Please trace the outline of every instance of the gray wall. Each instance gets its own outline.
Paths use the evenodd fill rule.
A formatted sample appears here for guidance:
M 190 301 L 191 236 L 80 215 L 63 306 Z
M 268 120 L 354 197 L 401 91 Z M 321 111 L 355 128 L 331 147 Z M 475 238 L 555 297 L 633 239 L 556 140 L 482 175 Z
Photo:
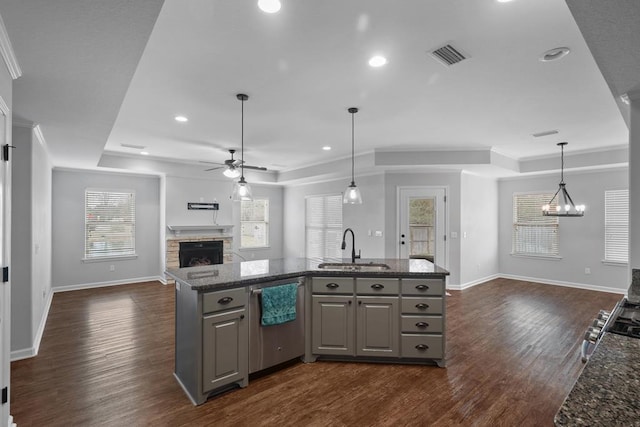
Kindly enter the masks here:
M 212 178 L 204 179 L 170 176 L 166 176 L 166 225 L 213 225 L 213 215 L 211 211 L 187 210 L 187 202 L 212 202 L 215 198 L 219 205 L 216 223 L 220 225 L 233 225 L 233 251 L 236 255 L 233 261 L 240 261 L 244 258 L 248 259 L 281 258 L 283 254 L 283 188 L 279 186 L 262 185 L 250 184 L 252 189 L 254 198 L 268 198 L 270 202 L 269 247 L 246 250 L 239 249 L 240 239 L 240 218 L 239 203 L 230 200 L 235 180 L 227 179 L 215 179 L 222 174 L 218 172 L 212 174 Z
M 42 333 L 51 289 L 51 221 L 52 166 L 46 149 L 35 135 L 31 127 L 13 126 L 13 144 L 17 147 L 12 153 L 13 168 L 12 173 L 13 188 L 12 213 L 13 220 L 12 247 L 13 258 L 12 273 L 12 334 L 11 347 L 14 359 L 35 354 L 36 336 Z
M 576 172 L 565 172 L 566 187 L 575 203 L 586 204 L 586 212 L 583 218 L 560 218 L 559 235 L 559 243 L 560 259 L 546 259 L 515 256 L 511 255 L 512 245 L 512 202 L 513 194 L 519 192 L 555 192 L 558 186 L 559 174 L 499 180 L 499 269 L 502 274 L 570 285 L 583 285 L 588 288 L 623 292 L 628 288 L 627 265 L 611 265 L 602 262 L 604 255 L 604 190 L 628 188 L 628 170 L 625 168 L 608 171 Z M 585 268 L 590 268 L 592 274 L 585 274 Z
M 461 222 L 458 237 L 460 241 L 460 282 L 463 287 L 472 284 L 476 284 L 494 276 L 499 273 L 498 264 L 498 187 L 497 180 L 463 172 L 461 176 Z
M 363 201 L 363 205 L 343 205 L 343 228 L 352 227 L 356 237 L 356 252 L 361 249 L 363 258 L 385 258 L 385 238 L 387 231 L 385 224 L 385 197 L 384 174 L 356 177 L 356 184 L 360 189 Z M 334 181 L 319 183 L 286 187 L 284 191 L 284 257 L 305 257 L 305 197 L 315 195 L 342 194 L 351 180 L 343 179 Z M 343 257 L 350 258 L 351 248 L 349 245 L 343 253 Z M 375 237 L 373 231 L 383 231 L 383 237 Z M 372 230 L 372 236 L 368 236 L 368 230 Z
M 53 229 L 53 268 L 52 283 L 54 288 L 96 286 L 144 280 L 160 279 L 162 273 L 160 262 L 160 178 L 141 175 L 134 175 L 73 170 L 53 169 L 53 200 L 52 207 Z M 118 190 L 134 190 L 136 194 L 136 259 L 110 260 L 102 262 L 83 262 L 84 250 L 84 193 L 86 188 L 98 188 Z M 115 271 L 110 271 L 111 264 L 115 267 Z

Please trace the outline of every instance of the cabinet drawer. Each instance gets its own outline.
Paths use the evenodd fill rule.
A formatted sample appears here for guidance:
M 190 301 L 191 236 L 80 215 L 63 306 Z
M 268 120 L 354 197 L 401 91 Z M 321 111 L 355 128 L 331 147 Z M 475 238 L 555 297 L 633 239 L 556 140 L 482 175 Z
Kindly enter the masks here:
M 246 305 L 247 297 L 247 293 L 245 288 L 239 288 L 235 289 L 231 289 L 223 291 L 213 292 L 203 294 L 202 309 L 204 313 L 225 310 Z
M 402 332 L 413 333 L 443 333 L 443 320 L 441 316 L 409 316 L 403 315 L 401 318 L 401 328 Z
M 402 279 L 401 290 L 402 288 L 402 294 L 407 295 L 442 295 L 444 288 L 444 281 L 441 279 Z
M 441 314 L 443 310 L 443 299 L 439 297 L 402 297 L 401 306 L 401 312 L 408 314 Z
M 373 295 L 377 294 L 384 295 L 398 295 L 399 289 L 399 279 L 388 279 L 366 278 L 356 278 L 356 290 L 357 294 L 369 294 Z
M 426 358 L 441 359 L 444 357 L 443 350 L 443 339 L 442 335 L 424 335 L 402 334 L 401 339 L 401 356 L 407 358 Z
M 312 293 L 335 294 L 352 294 L 354 291 L 354 279 L 349 277 L 319 278 L 314 277 L 312 280 Z

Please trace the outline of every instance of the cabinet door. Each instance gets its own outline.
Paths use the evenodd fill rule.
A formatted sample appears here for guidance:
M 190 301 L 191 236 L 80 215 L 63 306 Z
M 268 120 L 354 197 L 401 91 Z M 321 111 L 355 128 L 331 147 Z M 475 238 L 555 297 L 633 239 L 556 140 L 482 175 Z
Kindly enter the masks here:
M 400 335 L 399 320 L 399 302 L 398 297 L 363 297 L 357 296 L 357 356 L 375 356 L 380 357 L 399 356 L 399 339 Z
M 203 318 L 203 351 L 202 358 L 203 393 L 215 388 L 245 379 L 248 374 L 248 325 L 245 316 L 245 307 L 234 310 L 210 315 Z
M 314 354 L 339 355 L 343 355 L 354 356 L 354 329 L 353 296 L 325 295 L 312 295 L 312 345 Z

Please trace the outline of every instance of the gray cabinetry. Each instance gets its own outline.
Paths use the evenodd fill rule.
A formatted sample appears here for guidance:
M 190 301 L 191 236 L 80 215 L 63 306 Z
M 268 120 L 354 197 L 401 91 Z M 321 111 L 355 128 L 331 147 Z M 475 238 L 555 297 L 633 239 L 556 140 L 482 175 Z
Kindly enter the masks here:
M 203 316 L 203 393 L 221 386 L 238 381 L 242 381 L 246 378 L 248 366 L 247 330 L 246 311 L 245 306 L 231 310 Z
M 399 305 L 398 296 L 357 296 L 357 350 L 356 355 L 361 356 L 386 357 L 395 357 L 399 355 L 399 334 L 398 321 Z
M 237 383 L 241 386 L 246 386 L 248 374 L 248 321 L 246 314 L 247 293 L 245 287 L 223 291 L 206 293 L 202 295 L 202 308 L 203 312 L 202 325 L 202 392 L 204 393 L 229 384 Z
M 312 350 L 314 354 L 323 355 L 333 355 L 354 356 L 354 309 L 353 305 L 354 297 L 351 295 L 320 295 L 314 294 L 312 297 Z

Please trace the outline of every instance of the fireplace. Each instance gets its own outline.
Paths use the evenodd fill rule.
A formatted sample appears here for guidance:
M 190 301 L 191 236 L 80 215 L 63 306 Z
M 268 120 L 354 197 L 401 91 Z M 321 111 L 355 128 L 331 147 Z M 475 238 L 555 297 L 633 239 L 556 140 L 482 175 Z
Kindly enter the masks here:
M 207 241 L 183 242 L 179 242 L 179 268 L 207 265 L 218 264 L 223 264 L 223 241 L 219 240 Z

